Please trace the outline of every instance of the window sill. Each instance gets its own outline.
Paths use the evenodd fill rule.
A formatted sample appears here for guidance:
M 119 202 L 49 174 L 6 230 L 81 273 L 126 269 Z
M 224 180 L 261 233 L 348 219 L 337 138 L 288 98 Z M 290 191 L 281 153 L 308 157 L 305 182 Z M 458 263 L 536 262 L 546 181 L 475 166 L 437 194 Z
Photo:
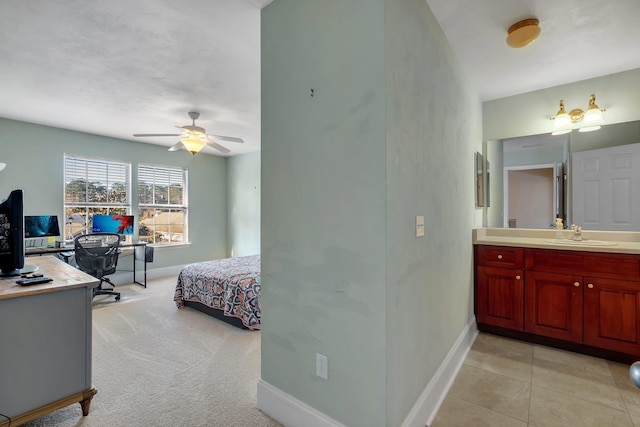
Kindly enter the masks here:
M 149 246 L 154 248 L 154 250 L 173 249 L 183 248 L 191 246 L 190 245 L 190 243 L 177 243 L 173 244 L 146 244 Z

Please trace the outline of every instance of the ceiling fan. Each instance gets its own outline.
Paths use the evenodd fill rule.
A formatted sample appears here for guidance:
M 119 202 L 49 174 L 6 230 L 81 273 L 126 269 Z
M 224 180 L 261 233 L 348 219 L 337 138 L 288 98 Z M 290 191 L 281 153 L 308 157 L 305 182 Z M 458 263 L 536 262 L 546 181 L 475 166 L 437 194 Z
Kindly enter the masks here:
M 192 125 L 176 126 L 182 132 L 177 134 L 133 134 L 134 137 L 147 137 L 170 136 L 178 136 L 182 137 L 178 143 L 169 148 L 169 152 L 184 149 L 194 154 L 198 152 L 206 145 L 210 146 L 225 154 L 230 152 L 230 150 L 214 141 L 216 140 L 240 143 L 244 143 L 243 139 L 234 137 L 207 134 L 204 128 L 195 125 L 195 120 L 199 118 L 200 112 L 189 112 L 188 114 L 192 121 Z

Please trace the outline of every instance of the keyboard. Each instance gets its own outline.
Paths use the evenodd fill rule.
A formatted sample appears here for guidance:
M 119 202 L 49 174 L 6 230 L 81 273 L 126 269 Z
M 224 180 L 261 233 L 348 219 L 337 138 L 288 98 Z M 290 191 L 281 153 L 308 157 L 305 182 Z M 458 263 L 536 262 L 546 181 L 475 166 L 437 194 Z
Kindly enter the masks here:
M 44 276 L 42 277 L 33 277 L 20 279 L 16 281 L 16 283 L 22 286 L 27 286 L 45 283 L 52 281 L 53 279 L 49 277 Z

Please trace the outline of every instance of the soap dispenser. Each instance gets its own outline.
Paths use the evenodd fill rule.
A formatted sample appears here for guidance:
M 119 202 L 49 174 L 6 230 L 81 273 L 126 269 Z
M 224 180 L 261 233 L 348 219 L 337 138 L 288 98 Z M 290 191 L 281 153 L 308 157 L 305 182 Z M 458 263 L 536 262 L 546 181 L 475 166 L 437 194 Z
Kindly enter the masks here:
M 564 228 L 563 223 L 563 219 L 559 217 L 557 218 L 556 219 L 556 225 L 555 223 L 556 229 L 555 238 L 562 239 L 560 238 L 564 238 L 564 236 L 562 232 Z

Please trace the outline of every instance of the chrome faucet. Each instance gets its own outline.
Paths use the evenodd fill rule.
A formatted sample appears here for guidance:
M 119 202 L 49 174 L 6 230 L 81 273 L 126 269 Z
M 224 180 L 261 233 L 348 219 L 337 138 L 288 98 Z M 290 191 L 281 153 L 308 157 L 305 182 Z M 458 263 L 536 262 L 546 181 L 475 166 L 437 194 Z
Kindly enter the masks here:
M 572 224 L 571 226 L 571 230 L 572 230 L 574 234 L 573 235 L 571 238 L 571 240 L 577 241 L 581 241 L 583 240 L 582 231 L 582 227 Z

